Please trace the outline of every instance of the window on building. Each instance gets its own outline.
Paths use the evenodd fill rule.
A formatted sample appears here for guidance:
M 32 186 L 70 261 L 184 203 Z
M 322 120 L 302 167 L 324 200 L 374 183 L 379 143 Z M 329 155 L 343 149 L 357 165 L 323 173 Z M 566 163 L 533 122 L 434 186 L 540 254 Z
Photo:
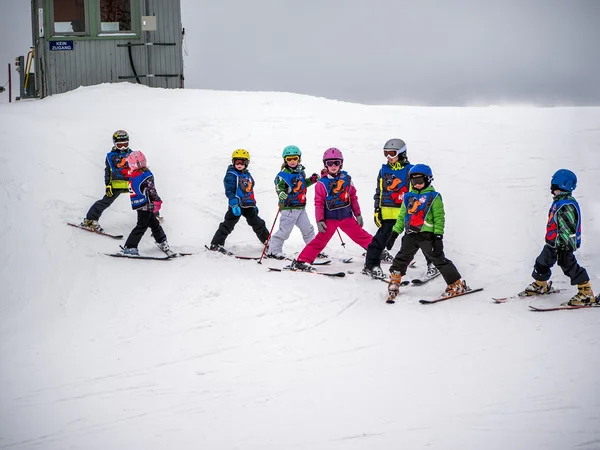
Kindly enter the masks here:
M 131 6 L 132 0 L 100 0 L 100 8 L 101 32 L 132 32 L 133 30 L 131 16 L 132 7 Z
M 86 0 L 53 0 L 54 30 L 54 35 L 71 34 L 76 34 L 83 35 L 88 34 L 86 16 Z

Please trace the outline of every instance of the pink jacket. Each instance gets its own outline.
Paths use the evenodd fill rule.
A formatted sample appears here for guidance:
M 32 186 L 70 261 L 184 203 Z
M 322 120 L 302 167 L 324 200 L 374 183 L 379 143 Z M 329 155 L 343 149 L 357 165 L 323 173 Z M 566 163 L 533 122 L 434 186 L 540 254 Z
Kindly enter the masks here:
M 353 184 L 351 183 L 348 191 L 350 203 L 349 206 L 343 207 L 338 209 L 330 210 L 326 208 L 327 189 L 322 181 L 315 184 L 315 211 L 316 221 L 336 220 L 340 220 L 354 216 L 362 215 L 358 201 L 357 192 Z M 328 177 L 329 179 L 333 179 L 333 177 Z

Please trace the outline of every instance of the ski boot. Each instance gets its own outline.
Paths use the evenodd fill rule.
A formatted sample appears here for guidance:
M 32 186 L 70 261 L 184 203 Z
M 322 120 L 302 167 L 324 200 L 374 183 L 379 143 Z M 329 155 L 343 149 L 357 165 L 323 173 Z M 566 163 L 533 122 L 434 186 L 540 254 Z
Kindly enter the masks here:
M 430 279 L 436 277 L 441 273 L 439 271 L 432 262 L 427 265 L 427 278 Z
M 233 254 L 224 248 L 222 245 L 218 244 L 211 244 L 209 248 L 209 250 L 217 252 L 219 252 L 225 255 L 232 256 Z
M 458 295 L 463 294 L 469 290 L 465 282 L 461 278 L 453 283 L 448 285 L 445 291 L 442 293 L 441 298 L 445 298 L 452 297 Z
M 133 248 L 124 247 L 122 248 L 122 252 L 124 255 L 131 256 L 139 256 L 139 252 L 137 248 Z
M 271 259 L 282 260 L 286 259 L 285 255 L 281 253 L 269 253 L 265 255 L 265 257 Z
M 88 229 L 93 231 L 102 232 L 104 231 L 100 225 L 99 224 L 97 220 L 85 219 L 84 219 L 80 225 L 80 226 Z
M 594 295 L 591 288 L 590 281 L 578 285 L 578 292 L 566 303 L 570 306 L 592 306 L 598 304 L 598 300 Z
M 316 271 L 316 269 L 310 266 L 308 263 L 299 261 L 295 259 L 294 259 L 290 265 L 286 266 L 287 270 L 297 271 L 314 272 Z
M 523 297 L 548 294 L 553 291 L 552 285 L 552 281 L 542 281 L 534 280 L 531 284 L 526 287 L 524 291 L 520 292 L 518 295 L 519 297 Z
M 386 276 L 380 266 L 374 266 L 370 268 L 365 267 L 362 271 L 362 273 L 369 276 L 374 279 L 380 279 L 385 280 Z
M 389 253 L 386 249 L 384 249 L 381 254 L 381 261 L 384 262 L 388 263 L 392 263 L 394 259 L 394 256 Z
M 399 289 L 401 281 L 401 273 L 393 271 L 390 274 L 390 280 L 388 286 L 388 295 L 386 303 L 391 304 L 395 303 L 395 299 L 399 293 Z
M 157 247 L 162 251 L 169 257 L 177 256 L 176 255 L 176 253 L 171 250 L 167 240 L 162 241 L 164 242 L 156 242 Z

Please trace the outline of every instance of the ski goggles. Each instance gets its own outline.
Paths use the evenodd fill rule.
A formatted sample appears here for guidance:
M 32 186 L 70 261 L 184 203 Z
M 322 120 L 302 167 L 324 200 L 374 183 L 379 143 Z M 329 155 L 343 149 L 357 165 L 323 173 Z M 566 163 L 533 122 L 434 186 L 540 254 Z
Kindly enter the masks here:
M 117 141 L 115 144 L 116 147 L 120 149 L 123 149 L 128 148 L 129 144 L 129 141 Z
M 300 158 L 298 157 L 300 156 L 286 156 L 285 159 L 286 162 L 298 162 Z
M 243 159 L 235 159 L 233 162 L 234 165 L 242 165 L 246 166 L 248 161 L 249 160 Z
M 410 180 L 413 185 L 424 184 L 425 184 L 425 177 L 426 176 L 418 174 L 420 175 L 412 176 L 411 175 Z
M 341 160 L 326 160 L 325 163 L 326 166 L 329 167 L 337 166 L 341 166 L 342 162 Z
M 388 158 L 392 159 L 398 157 L 405 158 L 406 154 L 406 151 L 401 152 L 401 153 L 397 150 L 384 150 L 384 155 Z

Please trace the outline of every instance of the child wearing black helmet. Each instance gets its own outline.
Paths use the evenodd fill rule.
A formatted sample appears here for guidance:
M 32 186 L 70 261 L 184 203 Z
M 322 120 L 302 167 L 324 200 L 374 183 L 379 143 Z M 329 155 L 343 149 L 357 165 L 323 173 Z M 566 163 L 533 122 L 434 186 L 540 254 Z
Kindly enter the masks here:
M 567 303 L 571 306 L 589 306 L 598 305 L 599 298 L 595 298 L 590 285 L 590 279 L 585 269 L 579 265 L 573 253 L 581 246 L 581 213 L 579 205 L 572 195 L 577 185 L 576 175 L 572 171 L 565 169 L 560 169 L 552 177 L 550 190 L 553 196 L 553 202 L 549 211 L 544 248 L 536 260 L 532 274 L 534 281 L 521 292 L 519 296 L 529 296 L 546 294 L 552 291 L 551 268 L 556 262 L 571 281 L 571 285 L 577 285 L 578 291 Z
M 447 285 L 442 297 L 450 297 L 464 293 L 469 290 L 454 264 L 445 257 L 443 249 L 443 238 L 445 223 L 445 214 L 443 202 L 441 196 L 431 185 L 433 178 L 431 168 L 424 164 L 417 164 L 410 169 L 409 178 L 412 188 L 404 196 L 398 217 L 386 245 L 387 250 L 392 248 L 397 237 L 404 231 L 401 248 L 395 257 L 390 269 L 390 282 L 388 286 L 388 303 L 393 303 L 399 291 L 402 276 L 406 274 L 407 267 L 420 247 L 424 254 L 435 266 L 439 270 Z
M 98 221 L 102 214 L 116 199 L 121 194 L 129 192 L 129 168 L 127 164 L 127 157 L 132 151 L 129 147 L 129 134 L 124 130 L 118 130 L 113 133 L 113 146 L 110 152 L 106 155 L 104 176 L 105 186 L 105 194 L 102 199 L 95 202 L 88 211 L 86 217 L 80 225 L 93 231 L 97 231 L 102 232 L 103 230 Z

